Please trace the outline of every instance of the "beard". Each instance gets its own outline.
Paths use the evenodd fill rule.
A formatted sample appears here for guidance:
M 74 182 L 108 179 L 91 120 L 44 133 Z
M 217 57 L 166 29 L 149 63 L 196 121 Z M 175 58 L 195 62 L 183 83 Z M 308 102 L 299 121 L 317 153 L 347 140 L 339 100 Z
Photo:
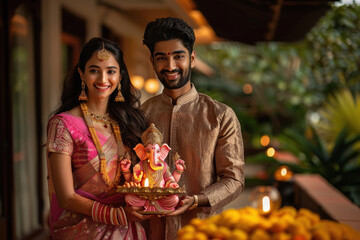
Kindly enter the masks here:
M 191 74 L 191 67 L 189 64 L 189 67 L 186 72 L 183 71 L 179 69 L 176 69 L 170 72 L 171 71 L 162 70 L 158 75 L 157 73 L 158 78 L 163 85 L 166 89 L 178 89 L 182 87 L 187 84 L 190 80 Z M 166 73 L 166 72 L 173 73 L 178 73 L 180 74 L 180 78 L 177 80 L 168 80 L 162 75 Z

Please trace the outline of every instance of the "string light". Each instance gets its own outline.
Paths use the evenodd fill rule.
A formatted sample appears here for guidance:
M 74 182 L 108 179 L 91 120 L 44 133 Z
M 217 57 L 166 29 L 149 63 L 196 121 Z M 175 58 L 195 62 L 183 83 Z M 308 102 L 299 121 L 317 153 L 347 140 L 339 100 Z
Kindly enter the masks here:
M 273 147 L 269 147 L 266 152 L 266 153 L 268 157 L 273 157 L 274 156 L 276 152 L 274 148 Z
M 247 83 L 243 85 L 243 92 L 246 94 L 251 94 L 253 90 L 252 86 L 248 83 Z
M 260 142 L 262 146 L 266 146 L 269 145 L 270 141 L 270 139 L 268 135 L 263 135 L 260 140 Z

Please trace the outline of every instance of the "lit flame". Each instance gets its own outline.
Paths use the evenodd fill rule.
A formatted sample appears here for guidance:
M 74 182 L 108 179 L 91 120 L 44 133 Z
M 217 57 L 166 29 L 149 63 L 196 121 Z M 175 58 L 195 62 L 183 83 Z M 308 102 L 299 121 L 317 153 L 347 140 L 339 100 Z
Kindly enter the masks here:
M 264 196 L 262 199 L 262 210 L 265 214 L 266 213 L 270 211 L 270 200 L 269 196 Z
M 144 187 L 149 187 L 149 181 L 147 177 L 144 182 Z
M 287 174 L 287 170 L 284 166 L 281 170 L 280 174 L 282 175 L 280 176 L 286 176 Z

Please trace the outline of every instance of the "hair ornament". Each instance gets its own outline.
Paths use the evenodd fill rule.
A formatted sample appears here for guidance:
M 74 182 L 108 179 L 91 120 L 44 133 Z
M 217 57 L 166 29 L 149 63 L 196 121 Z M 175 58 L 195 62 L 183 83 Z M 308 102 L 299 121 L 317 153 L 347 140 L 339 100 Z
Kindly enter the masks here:
M 108 60 L 111 56 L 110 52 L 109 51 L 105 49 L 104 45 L 104 41 L 103 43 L 103 48 L 100 50 L 99 50 L 97 55 L 99 60 L 102 61 Z

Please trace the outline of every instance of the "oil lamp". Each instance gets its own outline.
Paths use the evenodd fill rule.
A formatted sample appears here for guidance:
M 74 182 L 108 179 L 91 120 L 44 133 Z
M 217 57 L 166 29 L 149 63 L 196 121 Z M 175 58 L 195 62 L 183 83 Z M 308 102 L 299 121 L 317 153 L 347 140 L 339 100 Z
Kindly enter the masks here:
M 293 177 L 293 173 L 287 166 L 283 165 L 279 167 L 278 167 L 274 173 L 274 177 L 275 181 L 274 185 L 278 190 L 280 193 L 282 201 L 282 206 L 292 205 L 294 201 L 294 194 Z
M 279 192 L 275 187 L 269 186 L 259 186 L 254 189 L 250 195 L 250 202 L 252 206 L 258 210 L 260 214 L 266 216 L 280 208 L 281 202 L 281 197 Z

